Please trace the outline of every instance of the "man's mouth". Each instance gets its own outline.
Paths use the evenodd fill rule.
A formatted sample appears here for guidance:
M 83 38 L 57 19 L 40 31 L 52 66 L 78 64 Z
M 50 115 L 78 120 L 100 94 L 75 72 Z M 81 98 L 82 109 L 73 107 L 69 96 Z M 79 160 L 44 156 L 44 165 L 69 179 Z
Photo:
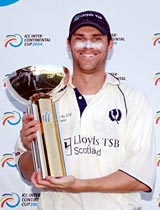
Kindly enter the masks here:
M 89 54 L 81 53 L 82 56 L 89 58 L 95 57 L 97 55 L 95 54 Z

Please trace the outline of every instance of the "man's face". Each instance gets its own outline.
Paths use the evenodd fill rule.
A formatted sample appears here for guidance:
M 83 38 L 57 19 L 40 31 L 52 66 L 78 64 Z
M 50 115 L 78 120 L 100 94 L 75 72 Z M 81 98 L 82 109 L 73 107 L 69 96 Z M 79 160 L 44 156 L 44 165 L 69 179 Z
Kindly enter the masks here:
M 68 45 L 70 49 L 72 54 L 73 60 L 74 69 L 84 71 L 82 72 L 88 73 L 88 74 L 93 72 L 96 71 L 104 70 L 104 68 L 108 52 L 108 51 L 112 49 L 112 41 L 108 43 L 108 38 L 107 36 L 102 34 L 99 30 L 91 26 L 85 26 L 76 30 L 74 34 L 72 36 L 70 42 L 68 42 Z

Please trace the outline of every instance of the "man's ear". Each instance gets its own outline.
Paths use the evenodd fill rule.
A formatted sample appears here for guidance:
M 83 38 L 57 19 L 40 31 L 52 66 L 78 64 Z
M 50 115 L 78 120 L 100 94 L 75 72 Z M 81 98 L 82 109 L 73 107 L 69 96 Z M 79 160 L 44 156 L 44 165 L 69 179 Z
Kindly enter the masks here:
M 109 51 L 111 51 L 113 48 L 114 42 L 112 38 L 109 43 L 108 50 Z
M 71 46 L 70 48 L 70 40 L 68 38 L 66 42 L 67 42 L 68 49 L 70 50 Z

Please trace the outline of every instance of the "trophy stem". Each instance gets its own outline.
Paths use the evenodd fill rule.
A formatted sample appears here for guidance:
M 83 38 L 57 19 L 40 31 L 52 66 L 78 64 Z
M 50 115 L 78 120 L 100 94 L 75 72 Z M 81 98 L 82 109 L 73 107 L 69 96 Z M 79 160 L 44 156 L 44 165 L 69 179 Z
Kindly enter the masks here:
M 32 144 L 33 159 L 35 168 L 36 171 L 39 167 L 41 169 L 42 177 L 44 180 L 47 175 L 56 177 L 65 176 L 67 175 L 67 170 L 65 154 L 64 143 L 60 126 L 60 122 L 58 112 L 58 110 L 54 102 L 49 98 L 41 98 L 31 102 L 31 112 L 33 113 L 34 117 L 38 122 L 40 127 L 40 129 L 37 133 L 36 139 Z

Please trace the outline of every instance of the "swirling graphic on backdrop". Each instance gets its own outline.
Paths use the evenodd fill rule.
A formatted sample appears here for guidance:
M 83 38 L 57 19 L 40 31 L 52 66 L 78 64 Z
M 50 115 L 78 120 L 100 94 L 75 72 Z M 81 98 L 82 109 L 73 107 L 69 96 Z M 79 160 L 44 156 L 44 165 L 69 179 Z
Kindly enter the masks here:
M 7 153 L 3 154 L 3 157 L 1 159 L 1 166 L 3 167 L 8 166 L 14 168 L 12 167 L 16 167 L 15 160 L 15 153 Z
M 0 207 L 2 208 L 6 206 L 11 207 L 9 208 L 14 208 L 18 206 L 20 202 L 20 198 L 18 194 L 13 192 L 11 193 L 6 193 L 2 195 L 2 198 L 0 198 Z
M 157 72 L 154 77 L 153 80 L 154 78 L 154 83 L 156 87 L 158 84 L 159 81 L 160 83 L 160 72 Z
M 160 206 L 160 196 L 157 200 L 158 206 L 159 208 Z
M 6 123 L 10 124 L 10 125 L 14 126 L 20 123 L 22 118 L 20 113 L 16 111 L 11 111 L 13 112 L 5 112 L 2 117 L 2 124 L 3 126 L 7 124 Z
M 0 0 L 0 7 L 7 6 L 15 3 L 21 0 Z
M 4 41 L 4 45 L 6 49 L 9 45 L 12 47 L 18 47 L 22 45 L 23 41 L 23 39 L 21 35 L 19 34 L 15 34 L 13 35 L 6 35 L 6 37 Z
M 160 154 L 157 154 L 156 163 L 157 167 L 160 167 Z
M 155 117 L 155 123 L 158 125 L 160 121 L 160 111 L 157 111 Z
M 160 44 L 160 33 L 155 33 L 153 39 L 153 45 L 156 46 L 158 44 Z

